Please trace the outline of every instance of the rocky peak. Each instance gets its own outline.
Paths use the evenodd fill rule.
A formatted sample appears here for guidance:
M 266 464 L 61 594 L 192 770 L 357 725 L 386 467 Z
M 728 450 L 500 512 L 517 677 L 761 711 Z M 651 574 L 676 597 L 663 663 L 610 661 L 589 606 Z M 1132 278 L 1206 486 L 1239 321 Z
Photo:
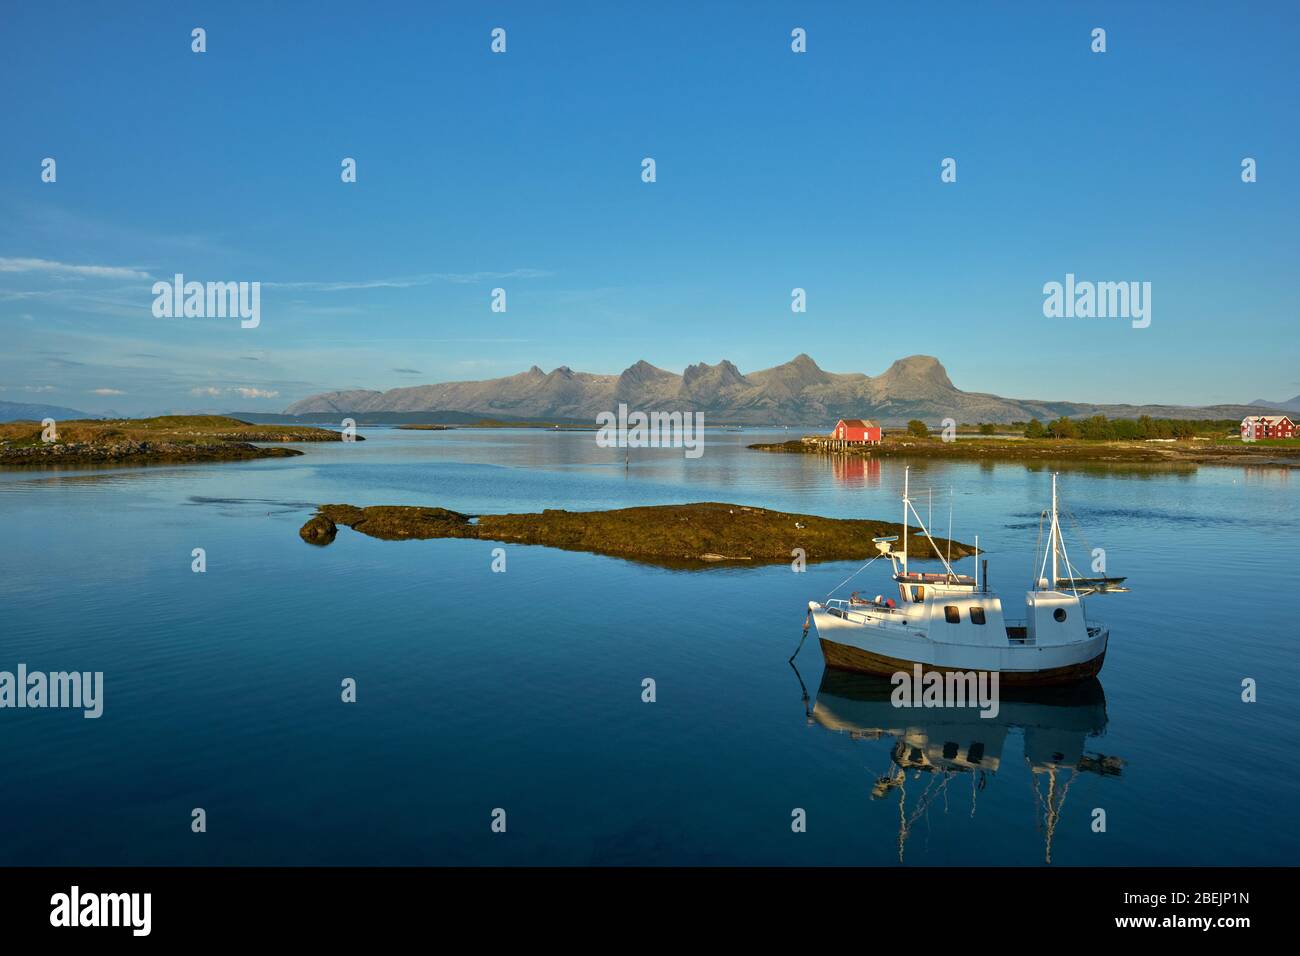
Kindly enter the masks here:
M 728 360 L 723 359 L 717 365 L 711 366 L 705 363 L 688 366 L 683 372 L 683 384 L 688 387 L 698 384 L 707 384 L 715 388 L 719 388 L 735 384 L 742 384 L 746 381 L 734 364 Z
M 800 353 L 787 363 L 788 366 L 794 367 L 803 370 L 822 371 L 816 362 L 807 353 Z
M 622 383 L 635 384 L 662 378 L 672 374 L 650 364 L 644 360 L 639 360 L 620 374 L 619 379 Z
M 881 375 L 872 381 L 876 384 L 890 388 L 954 390 L 954 387 L 943 366 L 936 357 L 924 355 L 913 355 L 896 361 Z

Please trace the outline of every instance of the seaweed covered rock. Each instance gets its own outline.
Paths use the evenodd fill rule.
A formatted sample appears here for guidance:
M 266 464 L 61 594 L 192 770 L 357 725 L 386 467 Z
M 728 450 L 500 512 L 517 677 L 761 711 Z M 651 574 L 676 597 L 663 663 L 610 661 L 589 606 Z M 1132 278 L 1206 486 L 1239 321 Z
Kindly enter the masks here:
M 337 532 L 337 526 L 333 520 L 321 514 L 317 514 L 307 521 L 299 531 L 300 537 L 308 543 L 322 546 L 327 545 L 335 539 Z
M 617 556 L 667 566 L 697 566 L 727 562 L 769 564 L 789 561 L 795 549 L 802 549 L 809 562 L 856 559 L 876 555 L 871 538 L 901 533 L 899 524 L 856 519 L 835 519 L 715 502 L 582 512 L 549 509 L 539 513 L 472 516 L 440 508 L 397 506 L 358 507 L 344 504 L 321 505 L 317 515 L 372 537 L 388 540 L 467 538 L 543 546 Z M 912 558 L 936 557 L 918 529 L 912 527 Z M 968 545 L 953 541 L 950 555 L 958 559 L 974 552 Z M 948 542 L 936 538 L 936 543 L 946 552 Z M 306 541 L 309 523 L 301 531 Z

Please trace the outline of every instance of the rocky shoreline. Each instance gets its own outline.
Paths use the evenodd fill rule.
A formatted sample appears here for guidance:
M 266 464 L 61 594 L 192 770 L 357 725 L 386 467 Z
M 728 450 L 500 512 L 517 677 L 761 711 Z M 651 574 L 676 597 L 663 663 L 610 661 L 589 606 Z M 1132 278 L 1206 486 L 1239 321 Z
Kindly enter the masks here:
M 309 426 L 260 426 L 223 416 L 165 416 L 151 419 L 77 420 L 58 423 L 53 427 L 53 440 L 45 441 L 46 429 L 36 421 L 0 424 L 0 467 L 60 467 L 80 465 L 185 463 L 294 457 L 304 453 L 296 449 L 256 446 L 253 442 L 277 443 L 342 441 L 342 433 Z
M 900 534 L 901 524 L 859 519 L 837 519 L 714 502 L 583 512 L 548 510 L 539 513 L 474 516 L 436 507 L 322 505 L 298 532 L 305 542 L 324 546 L 334 541 L 339 524 L 380 540 L 462 538 L 544 546 L 606 555 L 673 567 L 701 567 L 719 563 L 770 564 L 793 562 L 795 549 L 802 549 L 809 563 L 870 558 L 877 553 L 871 538 Z M 912 557 L 935 557 L 919 528 L 910 528 Z M 972 546 L 953 540 L 950 553 L 954 560 L 975 553 Z M 947 539 L 934 538 L 938 547 L 946 553 Z
M 285 448 L 260 448 L 247 443 L 226 442 L 218 443 L 185 443 L 138 441 L 104 443 L 82 442 L 63 443 L 0 449 L 0 465 L 14 467 L 48 465 L 104 464 L 117 463 L 132 464 L 244 460 L 301 456 L 303 451 Z

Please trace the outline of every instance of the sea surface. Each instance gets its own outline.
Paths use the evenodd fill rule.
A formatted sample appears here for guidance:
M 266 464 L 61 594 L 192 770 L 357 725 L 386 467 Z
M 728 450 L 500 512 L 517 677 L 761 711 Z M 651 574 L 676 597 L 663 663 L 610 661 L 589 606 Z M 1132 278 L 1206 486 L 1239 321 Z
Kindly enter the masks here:
M 1071 557 L 1084 569 L 1102 547 L 1109 575 L 1126 575 L 1132 592 L 1089 598 L 1089 616 L 1111 625 L 1110 651 L 1096 685 L 1004 702 L 999 718 L 892 707 L 880 684 L 825 671 L 814 631 L 800 645 L 806 609 L 861 566 L 859 562 L 683 571 L 540 547 L 505 546 L 506 571 L 494 573 L 491 541 L 376 541 L 345 528 L 326 548 L 305 545 L 296 532 L 318 503 L 440 505 L 470 514 L 721 501 L 823 515 L 898 520 L 904 463 L 751 452 L 747 443 L 793 438 L 794 432 L 714 432 L 701 459 L 670 450 L 602 450 L 591 433 L 520 429 L 420 432 L 368 427 L 361 443 L 301 445 L 302 458 L 100 470 L 0 472 L 0 670 L 104 672 L 103 717 L 86 720 L 78 710 L 0 709 L 0 864 L 841 864 L 1212 865 L 1293 863 L 1300 852 L 1300 731 L 1299 474 L 1283 468 L 1061 467 Z M 937 531 L 978 543 L 988 553 L 990 586 L 1014 606 L 1028 585 L 1052 471 L 1040 465 L 912 462 L 912 494 Z M 844 589 L 891 594 L 887 567 L 876 561 Z M 193 809 L 206 811 L 206 833 L 191 831 Z M 1257 681 L 1257 702 L 1243 702 L 1243 679 Z M 344 679 L 356 681 L 356 703 L 341 701 Z M 205 551 L 206 572 L 192 571 L 195 548 Z M 655 702 L 642 701 L 644 679 L 654 680 Z M 493 832 L 494 811 L 504 811 L 505 833 Z

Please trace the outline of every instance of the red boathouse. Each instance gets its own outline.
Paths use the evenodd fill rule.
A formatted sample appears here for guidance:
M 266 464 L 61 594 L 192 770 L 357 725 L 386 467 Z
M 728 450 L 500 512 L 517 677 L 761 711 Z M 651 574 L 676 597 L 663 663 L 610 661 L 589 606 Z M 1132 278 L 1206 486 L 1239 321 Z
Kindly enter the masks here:
M 880 444 L 882 434 L 881 427 L 875 423 L 868 420 L 854 419 L 840 419 L 829 437 L 836 441 L 854 444 Z

